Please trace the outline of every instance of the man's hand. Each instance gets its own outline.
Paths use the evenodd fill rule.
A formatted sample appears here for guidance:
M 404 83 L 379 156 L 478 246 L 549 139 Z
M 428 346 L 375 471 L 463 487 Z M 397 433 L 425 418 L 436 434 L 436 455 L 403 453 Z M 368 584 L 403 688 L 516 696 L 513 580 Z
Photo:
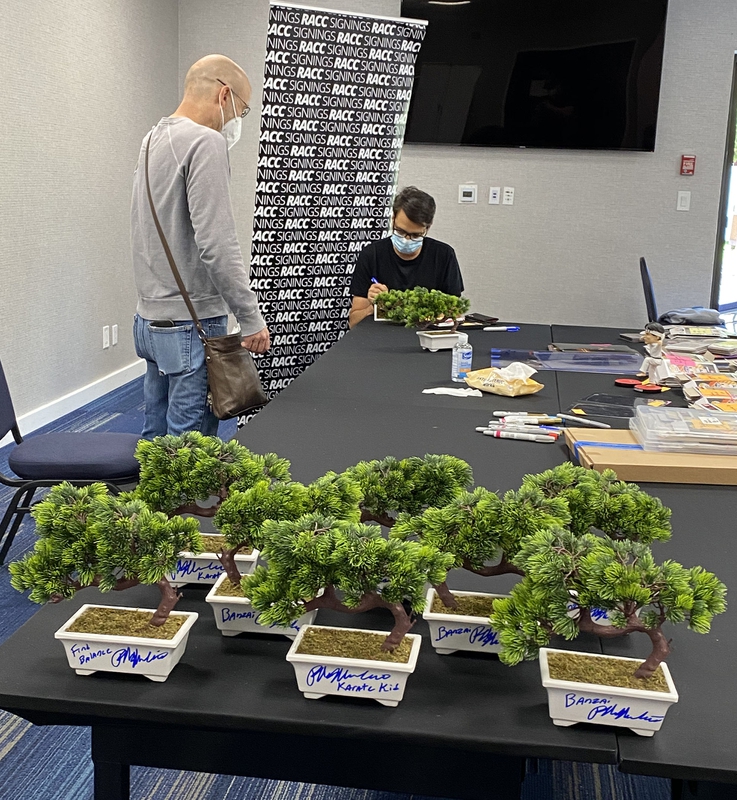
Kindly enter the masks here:
M 241 344 L 241 346 L 253 353 L 266 353 L 270 348 L 270 335 L 267 327 L 264 327 L 263 329 L 252 335 L 243 337 Z
M 388 287 L 383 284 L 379 283 L 372 283 L 370 287 L 368 293 L 367 298 L 373 305 L 376 301 L 376 297 L 380 294 L 388 291 Z

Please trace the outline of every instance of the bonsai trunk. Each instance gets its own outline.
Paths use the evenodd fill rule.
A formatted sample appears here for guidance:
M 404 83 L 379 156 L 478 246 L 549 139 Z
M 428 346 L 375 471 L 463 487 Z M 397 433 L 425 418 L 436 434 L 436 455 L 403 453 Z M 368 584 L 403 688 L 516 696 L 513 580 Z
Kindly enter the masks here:
M 635 673 L 635 677 L 645 679 L 654 674 L 661 662 L 665 660 L 670 652 L 669 642 L 665 637 L 660 626 L 656 628 L 643 630 L 651 640 L 653 647 L 652 652 Z
M 349 607 L 345 605 L 338 599 L 333 586 L 327 586 L 321 596 L 307 602 L 304 607 L 306 612 L 321 608 L 327 608 L 349 614 L 361 613 L 374 608 L 388 608 L 394 616 L 395 623 L 394 627 L 383 643 L 381 649 L 385 651 L 393 651 L 402 641 L 405 635 L 414 626 L 414 621 L 401 603 L 390 603 L 384 600 L 379 593 L 374 591 L 367 593 L 355 607 Z
M 179 594 L 171 585 L 168 579 L 165 577 L 156 583 L 161 593 L 161 600 L 149 624 L 155 627 L 158 627 L 164 624 L 180 598 Z
M 651 653 L 634 673 L 635 678 L 645 679 L 653 675 L 660 664 L 666 659 L 670 652 L 669 643 L 662 631 L 663 618 L 656 628 L 647 628 L 639 619 L 634 612 L 627 615 L 627 625 L 623 628 L 617 628 L 613 626 L 602 626 L 592 620 L 589 609 L 580 608 L 579 627 L 583 632 L 592 633 L 603 638 L 614 638 L 634 632 L 645 633 L 650 638 L 652 645 Z
M 469 571 L 482 576 L 494 576 L 504 574 L 515 574 L 524 576 L 524 572 L 514 565 L 512 562 L 508 561 L 506 555 L 503 553 L 499 564 L 477 568 L 473 567 L 468 560 L 464 560 L 463 568 Z
M 218 557 L 231 583 L 236 586 L 239 585 L 242 577 L 235 562 L 235 556 L 242 545 L 242 543 L 235 547 L 236 548 L 225 549 L 220 553 Z
M 199 517 L 208 518 L 215 517 L 222 503 L 228 496 L 228 486 L 221 486 L 216 495 L 218 499 L 217 503 L 213 506 L 205 507 L 199 506 L 196 502 L 184 504 L 170 512 L 169 516 L 179 515 L 187 513 Z
M 448 587 L 446 582 L 441 583 L 441 584 L 434 586 L 436 593 L 441 600 L 445 607 L 454 609 L 458 608 L 458 602 Z
M 211 507 L 202 507 L 195 503 L 191 503 L 182 505 L 170 512 L 169 516 L 188 514 L 204 518 L 209 518 L 214 517 L 217 513 L 221 504 L 220 501 Z
M 387 528 L 392 528 L 397 521 L 387 514 L 376 514 L 362 509 L 360 521 L 363 522 L 373 521 Z

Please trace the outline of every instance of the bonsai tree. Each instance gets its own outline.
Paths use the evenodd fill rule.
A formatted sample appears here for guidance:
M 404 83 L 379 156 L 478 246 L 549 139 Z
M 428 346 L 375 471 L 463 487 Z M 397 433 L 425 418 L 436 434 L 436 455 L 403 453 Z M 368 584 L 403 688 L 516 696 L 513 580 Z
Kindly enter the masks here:
M 263 549 L 262 529 L 267 520 L 296 520 L 304 514 L 317 512 L 332 515 L 335 519 L 357 522 L 360 516 L 359 502 L 362 496 L 355 482 L 345 476 L 330 472 L 308 486 L 294 482 L 270 482 L 262 479 L 246 490 L 232 489 L 227 499 L 223 501 L 214 520 L 217 528 L 224 537 L 224 546 L 219 558 L 232 584 L 238 585 L 241 579 L 235 560 L 236 553 L 243 547 Z
M 594 499 L 594 518 L 593 527 L 615 540 L 629 540 L 648 544 L 654 541 L 668 541 L 671 535 L 671 510 L 663 505 L 660 500 L 646 493 L 635 484 L 619 481 L 613 470 L 607 470 L 600 475 L 599 489 Z
M 649 495 L 634 484 L 619 481 L 614 471 L 606 470 L 602 473 L 576 466 L 568 462 L 536 475 L 526 475 L 522 487 L 535 487 L 549 498 L 560 497 L 566 500 L 571 517 L 570 530 L 577 535 L 589 533 L 594 527 L 614 539 L 629 539 L 647 543 L 657 540 L 663 541 L 670 538 L 670 510 L 662 505 L 660 500 Z
M 602 478 L 598 472 L 574 465 L 570 462 L 565 462 L 555 467 L 538 474 L 524 476 L 523 487 L 539 489 L 547 498 L 557 497 L 566 500 L 571 519 L 568 526 L 576 535 L 590 532 L 595 520 L 593 497 L 597 492 Z
M 360 613 L 375 608 L 387 608 L 394 616 L 394 627 L 382 645 L 383 650 L 392 651 L 399 645 L 414 623 L 414 612 L 420 612 L 424 605 L 424 585 L 428 581 L 436 585 L 443 582 L 453 558 L 428 545 L 384 538 L 377 526 L 350 523 L 319 514 L 307 514 L 294 521 L 270 521 L 264 524 L 264 551 L 269 567 L 259 567 L 253 575 L 244 577 L 241 582 L 244 595 L 250 598 L 253 607 L 262 612 L 261 623 L 287 626 L 306 612 L 321 608 L 328 608 L 350 614 Z
M 401 514 L 391 532 L 391 536 L 403 539 L 414 538 L 452 555 L 454 568 L 463 568 L 479 575 L 488 576 L 512 573 L 521 575 L 525 574 L 512 561 L 525 537 L 554 525 L 565 525 L 570 521 L 566 501 L 561 498 L 547 498 L 537 489 L 523 488 L 518 492 L 508 491 L 502 500 L 498 495 L 478 486 L 473 492 L 462 492 L 446 506 L 429 508 L 420 515 Z M 458 608 L 458 603 L 445 582 L 434 586 L 445 607 Z
M 66 482 L 52 488 L 48 496 L 32 512 L 39 538 L 33 551 L 21 560 L 10 565 L 11 585 L 19 591 L 30 590 L 30 599 L 36 603 L 55 602 L 72 597 L 77 591 L 89 586 L 98 586 L 101 591 L 122 590 L 140 584 L 156 584 L 160 590 L 161 600 L 150 622 L 151 626 L 160 626 L 165 622 L 180 597 L 165 577 L 176 569 L 177 557 L 181 550 L 202 551 L 197 521 L 176 516 L 170 519 L 162 513 L 151 511 L 142 500 L 110 496 L 104 483 L 78 488 Z
M 406 291 L 392 290 L 379 294 L 376 299 L 376 305 L 387 319 L 404 323 L 406 327 L 416 327 L 423 329 L 440 322 L 452 322 L 452 331 L 457 328 L 460 319 L 469 309 L 471 303 L 468 299 L 444 293 L 438 290 L 429 290 L 423 287 L 417 287 Z
M 673 561 L 656 563 L 647 545 L 625 539 L 618 541 L 589 534 L 579 536 L 559 528 L 537 532 L 523 542 L 514 562 L 525 571 L 525 578 L 512 589 L 510 598 L 496 601 L 490 620 L 502 643 L 501 660 L 510 665 L 536 657 L 540 647 L 548 645 L 554 633 L 572 641 L 581 631 L 609 638 L 637 632 L 648 636 L 652 644 L 651 653 L 634 674 L 639 678 L 650 677 L 669 653 L 669 642 L 663 630 L 664 623 L 685 623 L 697 633 L 708 633 L 713 615 L 724 612 L 726 588 L 714 575 L 698 567 L 688 569 Z M 604 627 L 593 620 L 592 609 L 606 609 L 612 625 Z M 571 614 L 571 596 L 576 598 L 576 610 Z
M 235 441 L 225 442 L 215 437 L 207 437 L 195 431 L 176 436 L 162 436 L 150 441 L 140 441 L 135 455 L 141 465 L 139 483 L 133 495 L 145 501 L 152 509 L 168 514 L 188 513 L 203 517 L 214 517 L 221 503 L 227 498 L 231 488 L 248 489 L 260 480 L 289 481 L 289 462 L 272 454 L 262 456 L 254 454 Z M 219 499 L 214 506 L 201 506 L 198 502 L 214 496 Z
M 446 505 L 458 494 L 471 486 L 473 479 L 471 467 L 464 461 L 449 455 L 427 455 L 423 458 L 413 457 L 400 460 L 390 456 L 380 461 L 364 461 L 348 469 L 344 474 L 357 483 L 363 497 L 361 504 L 361 522 L 375 521 L 386 527 L 393 527 L 397 513 L 417 514 L 427 507 Z

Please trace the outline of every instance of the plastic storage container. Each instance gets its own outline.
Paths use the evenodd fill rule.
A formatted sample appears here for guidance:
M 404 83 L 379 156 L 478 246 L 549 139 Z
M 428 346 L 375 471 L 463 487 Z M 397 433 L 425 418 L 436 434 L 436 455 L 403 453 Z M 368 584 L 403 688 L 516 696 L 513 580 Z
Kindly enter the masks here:
M 661 408 L 646 406 L 638 406 L 635 411 L 635 415 L 630 421 L 630 427 L 634 435 L 645 451 L 696 453 L 712 455 L 716 454 L 737 455 L 737 415 L 705 411 L 701 409 Z

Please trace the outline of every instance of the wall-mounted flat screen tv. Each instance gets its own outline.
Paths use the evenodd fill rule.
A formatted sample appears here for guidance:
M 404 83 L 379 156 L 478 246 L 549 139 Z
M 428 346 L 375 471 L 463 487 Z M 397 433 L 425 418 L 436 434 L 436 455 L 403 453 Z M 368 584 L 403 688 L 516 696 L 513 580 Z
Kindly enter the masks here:
M 668 0 L 442 0 L 402 0 L 402 16 L 429 20 L 426 37 L 419 53 L 405 139 L 412 143 L 440 143 L 460 145 L 654 151 Z

